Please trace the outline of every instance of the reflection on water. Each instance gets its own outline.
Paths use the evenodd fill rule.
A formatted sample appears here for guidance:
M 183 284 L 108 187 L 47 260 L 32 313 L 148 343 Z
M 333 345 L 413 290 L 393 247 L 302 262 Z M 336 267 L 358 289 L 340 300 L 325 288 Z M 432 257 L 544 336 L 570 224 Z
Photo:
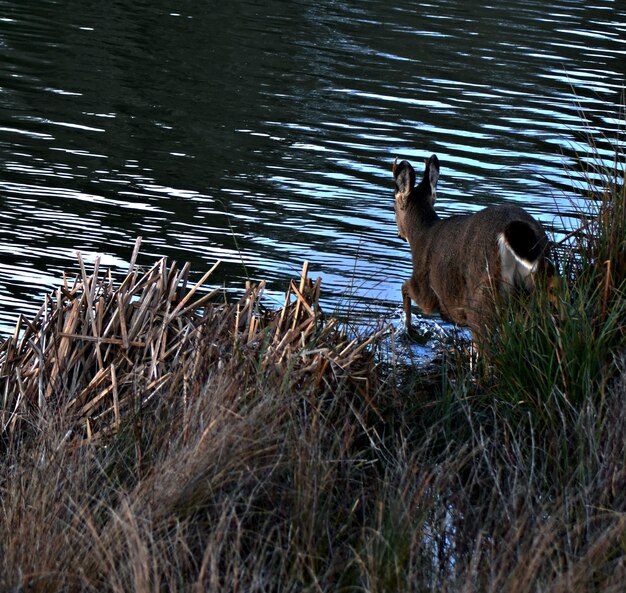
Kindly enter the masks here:
M 393 316 L 399 306 L 399 287 L 411 269 L 408 248 L 398 239 L 393 218 L 390 166 L 395 156 L 417 161 L 435 151 L 441 159 L 440 208 L 444 214 L 470 211 L 495 202 L 515 202 L 526 207 L 558 235 L 571 223 L 572 202 L 581 196 L 581 179 L 563 168 L 590 149 L 581 107 L 592 130 L 613 137 L 625 125 L 619 109 L 626 59 L 626 6 L 606 0 L 591 3 L 574 0 L 486 3 L 449 0 L 436 3 L 405 2 L 394 8 L 384 1 L 291 1 L 210 3 L 153 1 L 104 3 L 51 0 L 0 0 L 0 272 L 0 330 L 7 331 L 18 312 L 31 312 L 64 271 L 75 269 L 74 251 L 105 254 L 112 263 L 128 261 L 136 235 L 143 236 L 144 263 L 161 256 L 190 261 L 199 274 L 217 259 L 223 260 L 220 280 L 237 287 L 243 278 L 266 279 L 274 290 L 286 287 L 288 277 L 297 276 L 303 260 L 311 260 L 312 275 L 323 276 L 327 308 L 355 307 L 366 315 Z M 612 158 L 605 141 L 594 137 L 605 159 Z

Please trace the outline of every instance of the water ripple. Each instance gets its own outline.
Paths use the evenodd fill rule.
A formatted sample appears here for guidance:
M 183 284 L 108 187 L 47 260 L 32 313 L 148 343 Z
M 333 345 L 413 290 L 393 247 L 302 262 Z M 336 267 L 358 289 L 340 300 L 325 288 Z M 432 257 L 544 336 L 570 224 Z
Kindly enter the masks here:
M 398 308 L 400 283 L 411 271 L 408 246 L 398 239 L 394 221 L 391 164 L 396 156 L 418 163 L 435 151 L 442 165 L 439 206 L 443 215 L 473 211 L 492 203 L 517 203 L 531 210 L 559 237 L 576 222 L 576 210 L 585 207 L 585 179 L 575 163 L 589 154 L 591 138 L 600 160 L 612 161 L 610 141 L 626 129 L 621 102 L 626 58 L 626 7 L 604 0 L 591 4 L 556 1 L 503 2 L 487 5 L 451 0 L 390 5 L 381 1 L 318 3 L 308 0 L 237 1 L 212 5 L 184 1 L 173 7 L 164 0 L 135 3 L 124 0 L 106 6 L 47 0 L 4 0 L 0 28 L 0 226 L 0 331 L 9 329 L 18 312 L 33 312 L 44 292 L 57 284 L 64 270 L 74 270 L 76 250 L 123 268 L 137 235 L 144 236 L 144 263 L 162 255 L 191 262 L 200 271 L 218 259 L 224 260 L 215 281 L 240 286 L 246 278 L 269 280 L 269 292 L 276 295 L 307 258 L 326 286 L 324 306 L 341 312 L 350 306 L 357 314 L 386 315 Z

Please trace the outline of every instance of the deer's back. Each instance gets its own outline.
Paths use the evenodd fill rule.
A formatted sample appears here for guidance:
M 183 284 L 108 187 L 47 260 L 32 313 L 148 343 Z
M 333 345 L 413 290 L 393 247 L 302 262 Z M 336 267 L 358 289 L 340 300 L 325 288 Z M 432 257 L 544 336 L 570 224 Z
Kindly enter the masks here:
M 472 325 L 471 318 L 486 297 L 485 291 L 501 292 L 507 289 L 502 268 L 500 238 L 510 228 L 523 228 L 536 237 L 538 246 L 543 250 L 548 241 L 542 226 L 522 209 L 514 206 L 505 205 L 490 207 L 471 215 L 460 215 L 436 221 L 420 237 L 413 237 L 411 243 L 415 281 L 421 284 L 425 283 L 430 287 L 442 316 L 457 323 Z

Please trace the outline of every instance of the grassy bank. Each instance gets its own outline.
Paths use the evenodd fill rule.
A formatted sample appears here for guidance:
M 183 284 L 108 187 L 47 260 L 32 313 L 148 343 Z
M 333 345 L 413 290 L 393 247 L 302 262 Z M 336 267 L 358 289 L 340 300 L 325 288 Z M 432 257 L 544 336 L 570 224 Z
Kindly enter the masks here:
M 524 313 L 513 307 L 503 313 L 507 321 L 493 336 L 485 371 L 474 375 L 462 355 L 448 357 L 435 384 L 424 385 L 405 368 L 401 375 L 379 349 L 383 333 L 353 342 L 318 307 L 321 286 L 304 275 L 289 286 L 285 306 L 268 312 L 259 297 L 263 286 L 249 286 L 239 303 L 230 304 L 211 288 L 208 272 L 196 285 L 188 283 L 188 269 L 161 262 L 141 273 L 134 265 L 120 280 L 101 270 L 85 270 L 50 296 L 34 320 L 21 320 L 15 335 L 0 344 L 0 591 L 369 591 L 520 592 L 623 591 L 626 578 L 626 356 L 625 348 L 626 260 L 623 170 L 604 171 L 595 209 L 558 252 L 561 277 L 554 302 L 538 297 Z

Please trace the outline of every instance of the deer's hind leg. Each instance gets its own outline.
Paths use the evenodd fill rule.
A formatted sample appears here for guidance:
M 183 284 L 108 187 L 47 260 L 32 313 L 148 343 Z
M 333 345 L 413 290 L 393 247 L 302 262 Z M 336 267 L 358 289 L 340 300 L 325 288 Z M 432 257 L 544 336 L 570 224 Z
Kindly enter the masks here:
M 506 293 L 500 294 L 492 285 L 488 278 L 484 282 L 478 285 L 469 301 L 469 305 L 467 313 L 467 324 L 471 330 L 475 346 L 480 353 L 481 347 L 489 337 L 489 328 L 493 326 L 497 318 L 497 312 L 500 305 L 506 297 Z

